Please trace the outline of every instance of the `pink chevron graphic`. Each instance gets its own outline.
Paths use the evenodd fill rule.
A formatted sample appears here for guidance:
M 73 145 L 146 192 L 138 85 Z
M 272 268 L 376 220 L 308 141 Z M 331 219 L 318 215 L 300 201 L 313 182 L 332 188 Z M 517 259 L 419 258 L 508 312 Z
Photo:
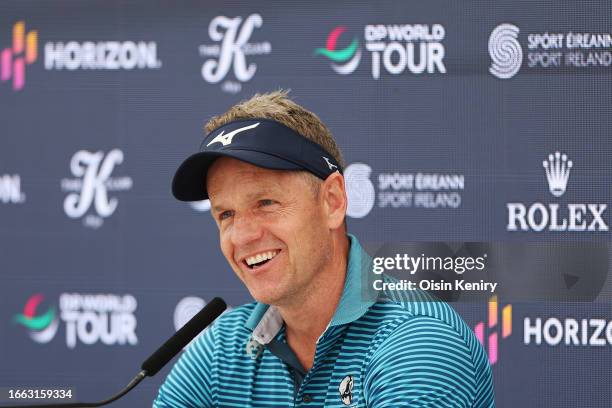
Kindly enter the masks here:
M 36 61 L 37 57 L 38 35 L 37 31 L 31 31 L 26 34 L 24 21 L 19 21 L 13 25 L 12 47 L 6 48 L 0 51 L 0 81 L 5 82 L 12 78 L 13 91 L 19 91 L 25 86 L 26 78 L 26 72 L 25 67 Z
M 477 323 L 474 328 L 474 333 L 481 344 L 487 351 L 489 361 L 492 366 L 498 362 L 499 355 L 498 312 L 498 301 L 497 296 L 494 296 L 489 299 L 488 308 L 488 321 L 486 325 L 482 321 Z M 502 328 L 501 338 L 504 339 L 508 337 L 512 334 L 512 305 L 510 304 L 503 307 L 502 312 L 501 324 Z M 487 340 L 485 343 L 485 332 L 487 328 L 489 332 Z

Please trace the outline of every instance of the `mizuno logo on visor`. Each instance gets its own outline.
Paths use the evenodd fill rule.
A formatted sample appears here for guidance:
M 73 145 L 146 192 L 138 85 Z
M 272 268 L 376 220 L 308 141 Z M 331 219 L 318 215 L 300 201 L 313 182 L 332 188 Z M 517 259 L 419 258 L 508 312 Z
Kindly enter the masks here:
M 330 170 L 337 169 L 339 167 L 330 162 L 330 159 L 326 157 L 322 156 L 322 157 L 326 162 Z
M 233 139 L 237 134 L 246 130 L 252 129 L 258 126 L 260 122 L 240 128 L 239 128 L 228 133 L 224 135 L 224 129 L 212 140 L 207 145 L 207 147 L 214 143 L 220 143 L 224 146 L 230 145 L 232 143 Z

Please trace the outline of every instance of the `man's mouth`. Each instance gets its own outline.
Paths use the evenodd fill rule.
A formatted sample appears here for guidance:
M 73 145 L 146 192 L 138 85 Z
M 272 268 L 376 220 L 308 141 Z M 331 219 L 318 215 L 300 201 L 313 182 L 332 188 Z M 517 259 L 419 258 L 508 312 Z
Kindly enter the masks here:
M 276 256 L 280 251 L 277 250 L 273 251 L 269 251 L 260 253 L 253 256 L 248 257 L 243 261 L 247 266 L 249 268 L 254 270 L 264 265 Z

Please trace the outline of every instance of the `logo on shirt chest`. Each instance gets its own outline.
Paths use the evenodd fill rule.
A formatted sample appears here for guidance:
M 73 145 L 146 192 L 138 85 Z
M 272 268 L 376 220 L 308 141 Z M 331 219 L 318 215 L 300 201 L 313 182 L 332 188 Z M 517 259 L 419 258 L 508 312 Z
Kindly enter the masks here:
M 247 343 L 246 346 L 246 353 L 251 359 L 255 360 L 262 354 L 264 346 L 258 342 L 258 341 L 251 337 Z
M 354 384 L 353 376 L 348 375 L 341 381 L 338 389 L 340 394 L 340 397 L 344 405 L 350 405 L 353 400 L 353 396 L 352 392 Z

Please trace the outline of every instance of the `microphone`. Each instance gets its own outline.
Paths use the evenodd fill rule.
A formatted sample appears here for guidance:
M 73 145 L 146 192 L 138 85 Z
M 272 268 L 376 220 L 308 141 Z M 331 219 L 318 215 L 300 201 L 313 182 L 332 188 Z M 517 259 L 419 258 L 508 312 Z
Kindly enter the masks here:
M 164 366 L 203 330 L 225 311 L 226 307 L 226 303 L 219 297 L 215 297 L 190 320 L 160 347 L 149 357 L 142 363 L 141 370 L 130 382 L 125 388 L 115 395 L 103 401 L 91 403 L 75 403 L 32 405 L 4 406 L 0 408 L 81 408 L 98 407 L 106 405 L 119 399 L 129 392 L 147 376 L 153 376 Z

